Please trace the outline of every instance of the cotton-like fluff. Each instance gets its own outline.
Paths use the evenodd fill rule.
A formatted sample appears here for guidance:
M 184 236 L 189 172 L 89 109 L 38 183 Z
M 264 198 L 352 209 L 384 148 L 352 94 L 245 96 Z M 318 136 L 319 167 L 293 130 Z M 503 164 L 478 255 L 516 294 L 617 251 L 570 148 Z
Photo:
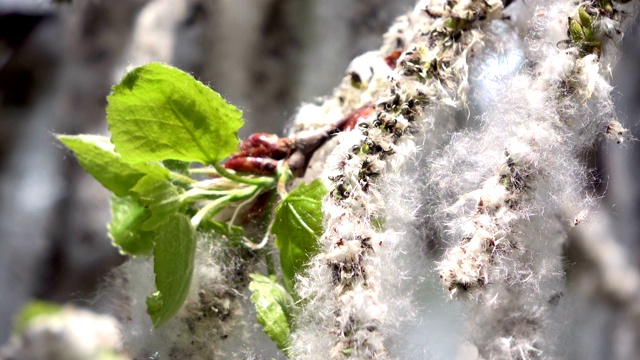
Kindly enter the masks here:
M 254 256 L 249 250 L 230 245 L 218 237 L 202 236 L 198 241 L 193 276 L 189 293 L 183 306 L 173 319 L 155 330 L 146 311 L 146 299 L 154 290 L 153 261 L 141 258 L 132 258 L 113 275 L 111 288 L 121 293 L 114 295 L 113 310 L 122 323 L 124 347 L 129 354 L 138 358 L 167 359 L 209 359 L 246 358 L 256 355 L 270 357 L 282 357 L 274 343 L 266 336 L 256 320 L 254 305 L 250 302 L 247 287 L 250 272 L 258 272 Z
M 525 358 L 538 356 L 546 346 L 543 342 L 544 328 L 549 315 L 548 302 L 562 292 L 561 246 L 564 236 L 558 217 L 562 208 L 569 207 L 577 214 L 585 205 L 580 198 L 580 166 L 572 162 L 571 153 L 562 148 L 561 136 L 553 130 L 553 122 L 543 116 L 536 118 L 536 106 L 515 105 L 530 89 L 509 83 L 509 93 L 499 94 L 504 102 L 485 115 L 486 127 L 478 134 L 459 135 L 430 168 L 434 189 L 444 193 L 441 211 L 448 230 L 443 236 L 455 245 L 447 248 L 439 269 L 444 284 L 453 297 L 471 297 L 470 335 L 482 355 L 490 358 L 515 357 L 523 353 Z M 531 116 L 521 116 L 520 111 L 530 112 Z M 522 84 L 523 78 L 518 76 L 514 81 Z
M 392 75 L 376 81 L 375 69 L 381 61 L 372 59 L 372 74 L 359 73 L 355 90 L 347 90 L 344 85 L 338 90 L 341 99 L 357 108 L 371 101 L 372 113 L 359 119 L 354 129 L 337 135 L 338 144 L 327 160 L 323 174 L 330 192 L 323 202 L 325 232 L 321 237 L 322 250 L 311 262 L 307 273 L 298 278 L 297 289 L 302 299 L 302 308 L 292 340 L 292 353 L 298 358 L 344 358 L 369 359 L 393 357 L 392 349 L 401 324 L 406 324 L 414 313 L 408 284 L 416 282 L 412 271 L 420 267 L 423 248 L 419 241 L 419 228 L 416 223 L 418 204 L 410 194 L 416 189 L 410 182 L 418 177 L 414 164 L 418 162 L 416 142 L 432 150 L 444 140 L 442 129 L 452 129 L 454 122 L 450 108 L 462 108 L 468 89 L 467 58 L 481 46 L 482 32 L 479 28 L 484 21 L 500 18 L 502 3 L 474 1 L 434 1 L 419 3 L 414 12 L 400 19 L 387 36 L 382 51 L 387 65 L 395 69 Z M 358 63 L 351 67 L 367 68 Z M 352 72 L 347 81 L 354 82 Z
M 623 140 L 625 131 L 614 118 L 609 93 L 611 89 L 606 80 L 607 68 L 598 59 L 610 58 L 612 49 L 605 38 L 587 43 L 567 30 L 570 25 L 580 21 L 581 30 L 598 32 L 604 12 L 591 3 L 544 2 L 520 4 L 522 13 L 534 14 L 530 20 L 519 14 L 514 15 L 520 29 L 526 29 L 523 47 L 527 62 L 516 72 L 496 79 L 498 92 L 481 118 L 481 129 L 454 137 L 450 145 L 431 161 L 427 202 L 438 220 L 446 224 L 441 234 L 449 243 L 439 264 L 440 276 L 451 297 L 470 299 L 469 336 L 482 357 L 504 359 L 553 358 L 553 333 L 550 320 L 556 306 L 562 299 L 562 246 L 566 238 L 564 229 L 586 213 L 591 201 L 585 194 L 586 177 L 580 158 L 583 151 L 606 136 Z M 607 13 L 621 24 L 620 12 Z M 592 21 L 585 20 L 585 13 L 594 15 Z

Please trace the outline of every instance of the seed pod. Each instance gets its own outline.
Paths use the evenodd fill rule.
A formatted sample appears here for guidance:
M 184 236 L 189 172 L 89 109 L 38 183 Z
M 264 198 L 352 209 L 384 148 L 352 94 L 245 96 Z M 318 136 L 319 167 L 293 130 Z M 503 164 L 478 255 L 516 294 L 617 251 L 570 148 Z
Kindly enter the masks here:
M 570 18 L 569 23 L 569 32 L 570 36 L 574 43 L 578 44 L 579 43 L 584 42 L 585 38 L 582 26 L 575 20 Z
M 592 25 L 592 19 L 591 17 L 582 6 L 578 10 L 579 19 L 582 26 L 586 28 L 591 29 Z

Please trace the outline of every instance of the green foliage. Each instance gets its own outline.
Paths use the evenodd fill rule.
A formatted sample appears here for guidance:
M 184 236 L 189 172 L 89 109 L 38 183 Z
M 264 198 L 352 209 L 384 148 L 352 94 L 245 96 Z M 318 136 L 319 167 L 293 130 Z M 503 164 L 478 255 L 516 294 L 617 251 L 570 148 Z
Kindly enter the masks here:
M 114 147 L 106 137 L 91 135 L 78 135 L 74 136 L 66 135 L 57 135 L 58 140 L 74 152 L 82 167 L 90 174 L 94 177 L 106 188 L 118 196 L 125 196 L 129 195 L 129 190 L 145 175 L 152 174 L 160 178 L 169 179 L 169 171 L 165 168 L 157 164 L 139 163 L 135 164 L 127 163 L 122 160 L 121 155 L 114 152 Z
M 212 232 L 217 234 L 216 239 L 227 239 L 227 246 L 246 246 L 244 229 L 212 218 L 222 210 L 240 209 L 265 192 L 274 190 L 277 185 L 284 187 L 289 179 L 287 166 L 279 168 L 275 176 L 239 175 L 226 169 L 220 162 L 236 151 L 238 146 L 237 131 L 243 124 L 240 111 L 228 103 L 219 95 L 186 73 L 166 65 L 153 63 L 134 69 L 115 87 L 108 99 L 107 118 L 112 134 L 111 138 L 88 135 L 58 135 L 58 139 L 74 152 L 82 166 L 113 194 L 111 201 L 113 219 L 109 226 L 109 235 L 123 254 L 153 257 L 156 291 L 147 300 L 147 310 L 156 328 L 169 321 L 181 308 L 187 296 L 194 270 L 194 262 L 198 232 Z M 284 286 L 271 277 L 252 273 L 250 286 L 259 321 L 267 334 L 286 352 L 294 316 L 293 283 L 296 274 L 302 271 L 309 260 L 319 249 L 318 240 L 322 232 L 321 198 L 328 192 L 320 180 L 309 185 L 303 184 L 286 196 L 276 208 L 272 229 L 280 255 Z M 199 180 L 190 176 L 197 173 L 216 174 L 214 178 Z M 189 170 L 190 163 L 200 163 L 213 166 Z M 257 251 L 263 257 L 268 252 Z
M 122 254 L 139 255 L 150 255 L 153 250 L 155 233 L 143 230 L 142 225 L 150 218 L 150 212 L 137 202 L 129 197 L 123 197 L 111 196 L 112 220 L 108 227 L 109 231 L 109 235 L 113 242 L 114 246 L 118 247 Z
M 321 200 L 328 191 L 319 178 L 307 186 L 303 183 L 278 204 L 272 231 L 276 236 L 275 246 L 280 250 L 280 261 L 286 287 L 292 294 L 295 275 L 304 269 L 310 258 L 316 254 L 319 250 L 318 240 L 322 233 L 322 207 Z
M 154 63 L 133 69 L 108 97 L 107 117 L 113 138 L 89 135 L 58 135 L 58 139 L 74 152 L 83 168 L 114 194 L 111 199 L 113 219 L 109 227 L 109 235 L 123 254 L 153 256 L 157 291 L 148 301 L 148 309 L 155 326 L 160 326 L 171 318 L 179 309 L 186 298 L 193 271 L 196 237 L 195 229 L 189 219 L 197 211 L 194 198 L 183 197 L 187 185 L 198 181 L 187 176 L 190 162 L 216 163 L 235 152 L 238 146 L 237 131 L 243 124 L 240 111 L 228 103 L 219 95 L 189 75 L 170 66 Z M 233 187 L 193 194 L 198 200 L 224 198 L 223 206 L 246 200 L 249 195 Z M 238 230 L 233 228 L 229 234 L 237 238 Z
M 186 175 L 188 175 L 190 164 L 189 162 L 185 162 L 177 160 L 172 160 L 168 159 L 170 160 L 163 160 L 162 163 L 165 167 L 171 171 L 181 174 Z
M 180 189 L 160 177 L 149 175 L 141 179 L 131 190 L 132 196 L 137 199 L 140 204 L 150 211 L 151 215 L 149 219 L 144 223 L 142 229 L 147 231 L 155 229 L 160 223 L 164 222 L 165 218 L 177 212 L 180 208 L 181 204 L 178 197 L 180 193 Z
M 285 288 L 276 282 L 275 277 L 269 277 L 258 274 L 250 274 L 252 280 L 248 287 L 252 293 L 251 297 L 251 301 L 255 304 L 258 320 L 263 327 L 266 334 L 277 344 L 278 348 L 286 352 L 289 346 L 292 319 L 294 310 L 294 305 L 293 300 Z
M 243 124 L 241 111 L 229 104 L 218 94 L 186 73 L 173 67 L 157 63 L 152 63 L 134 69 L 125 76 L 121 83 L 113 88 L 113 92 L 108 98 L 107 118 L 112 134 L 112 141 L 123 160 L 132 163 L 148 161 L 177 160 L 188 162 L 194 161 L 206 164 L 213 164 L 222 160 L 235 151 L 238 145 L 237 131 Z
M 61 306 L 57 304 L 43 301 L 31 301 L 22 307 L 22 308 L 17 315 L 14 321 L 14 333 L 19 334 L 25 331 L 29 325 L 31 321 L 40 316 L 47 316 L 59 314 L 62 310 Z
M 147 299 L 148 312 L 152 319 L 154 326 L 158 327 L 170 320 L 180 308 L 187 296 L 193 272 L 196 243 L 196 233 L 187 216 L 180 214 L 175 214 L 165 217 L 165 221 L 159 224 L 156 231 L 154 253 L 154 270 L 156 277 L 156 288 L 159 290 Z

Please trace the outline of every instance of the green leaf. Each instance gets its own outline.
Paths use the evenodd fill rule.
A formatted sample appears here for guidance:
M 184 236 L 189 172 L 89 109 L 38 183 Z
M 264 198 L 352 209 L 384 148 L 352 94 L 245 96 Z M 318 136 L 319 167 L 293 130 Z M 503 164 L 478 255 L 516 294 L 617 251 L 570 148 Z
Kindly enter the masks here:
M 294 309 L 294 305 L 293 300 L 284 287 L 279 284 L 272 278 L 258 274 L 250 274 L 252 280 L 249 285 L 249 288 L 252 293 L 251 300 L 255 305 L 258 319 L 266 334 L 277 344 L 278 348 L 287 353 L 289 345 L 292 319 L 292 313 Z
M 58 314 L 62 311 L 62 307 L 59 305 L 54 303 L 42 301 L 32 301 L 23 306 L 15 318 L 13 331 L 17 334 L 24 332 L 28 327 L 31 321 L 40 316 L 49 316 Z
M 165 167 L 174 172 L 185 175 L 189 175 L 189 171 L 190 163 L 176 160 L 172 160 L 168 159 L 170 160 L 165 160 L 162 162 Z
M 188 293 L 193 272 L 196 243 L 196 235 L 195 230 L 191 225 L 189 218 L 182 214 L 174 214 L 167 217 L 165 222 L 157 226 L 154 253 L 154 264 L 155 280 L 157 291 L 152 296 L 147 298 L 147 310 L 155 327 L 159 327 L 168 321 L 178 312 L 185 300 Z
M 109 231 L 109 235 L 112 240 L 114 245 L 120 248 L 121 253 L 133 255 L 150 255 L 153 249 L 155 233 L 143 230 L 143 225 L 151 216 L 150 211 L 129 197 L 123 198 L 112 195 L 111 199 L 112 215 L 112 221 L 108 227 Z
M 311 257 L 319 252 L 320 247 L 318 241 L 323 232 L 322 223 L 323 217 L 321 200 L 328 191 L 319 178 L 309 185 L 303 183 L 278 204 L 272 229 L 272 233 L 276 235 L 275 245 L 280 251 L 280 260 L 285 284 L 288 290 L 293 294 L 293 287 L 295 275 L 303 270 Z
M 129 195 L 129 190 L 143 177 L 148 174 L 153 174 L 159 177 L 169 179 L 169 171 L 160 165 L 156 164 L 139 163 L 135 164 L 127 163 L 123 161 L 120 155 L 114 152 L 114 147 L 107 137 L 91 135 L 79 135 L 75 136 L 63 135 L 57 135 L 57 137 L 63 144 L 74 152 L 81 166 L 90 174 L 95 178 L 106 188 L 115 194 L 120 197 Z
M 131 190 L 132 196 L 145 208 L 149 209 L 151 215 L 147 221 L 142 226 L 142 230 L 152 230 L 165 221 L 167 217 L 177 212 L 180 208 L 181 204 L 179 200 L 179 189 L 168 181 L 160 177 L 153 175 L 148 175 L 141 179 Z
M 108 97 L 107 118 L 117 152 L 121 154 L 124 161 L 131 162 L 178 160 L 188 162 L 195 161 L 207 164 L 217 163 L 237 150 L 238 144 L 237 131 L 243 124 L 241 111 L 229 104 L 218 94 L 188 74 L 173 67 L 157 63 L 151 63 L 134 69 L 125 76 L 121 83 L 113 88 L 112 94 Z

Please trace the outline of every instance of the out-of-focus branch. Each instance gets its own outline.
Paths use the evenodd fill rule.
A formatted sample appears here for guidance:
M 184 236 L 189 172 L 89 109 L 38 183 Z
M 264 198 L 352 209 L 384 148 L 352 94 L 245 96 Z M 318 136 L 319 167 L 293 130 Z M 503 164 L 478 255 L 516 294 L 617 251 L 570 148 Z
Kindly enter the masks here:
M 567 252 L 570 265 L 568 274 L 572 284 L 579 291 L 600 299 L 617 311 L 621 312 L 634 319 L 640 331 L 640 272 L 629 253 L 615 236 L 611 219 L 606 213 L 594 212 L 588 215 L 588 220 L 568 231 L 569 237 Z

